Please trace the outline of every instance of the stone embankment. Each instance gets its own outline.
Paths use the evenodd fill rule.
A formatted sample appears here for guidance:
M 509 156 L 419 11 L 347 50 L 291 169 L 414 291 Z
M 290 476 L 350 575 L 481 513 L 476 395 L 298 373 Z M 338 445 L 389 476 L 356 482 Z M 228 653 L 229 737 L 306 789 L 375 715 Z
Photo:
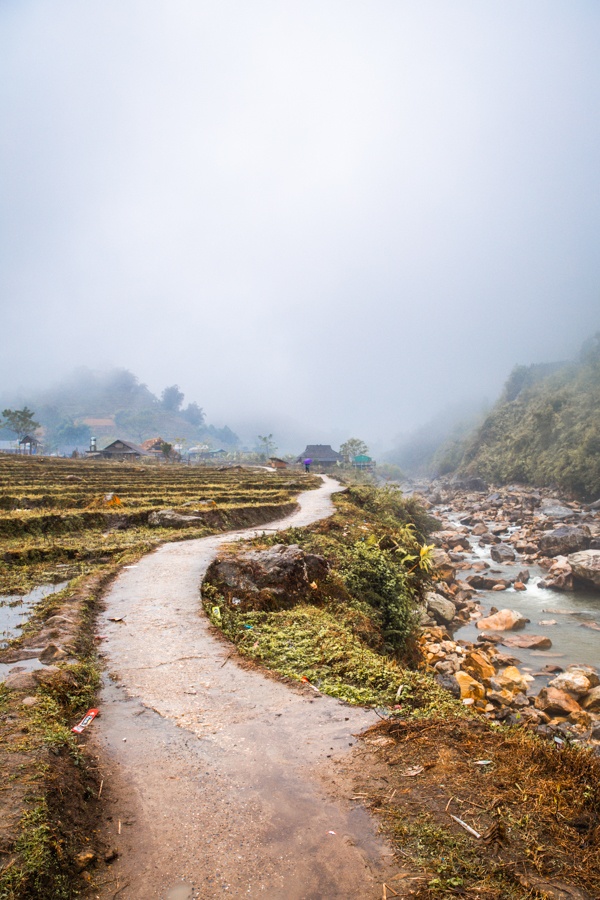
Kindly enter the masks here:
M 515 592 L 527 592 L 530 575 L 528 567 L 539 567 L 545 575 L 535 586 L 568 592 L 581 588 L 588 590 L 596 603 L 600 595 L 600 502 L 589 506 L 555 499 L 544 492 L 516 485 L 491 492 L 481 482 L 465 486 L 431 485 L 418 492 L 426 508 L 439 522 L 439 530 L 432 535 L 436 582 L 422 611 L 420 643 L 425 662 L 445 687 L 488 718 L 509 723 L 523 722 L 540 733 L 554 737 L 558 741 L 566 739 L 588 742 L 600 748 L 600 679 L 594 666 L 573 664 L 563 667 L 548 663 L 533 675 L 521 667 L 514 653 L 523 650 L 544 651 L 553 645 L 548 635 L 529 633 L 529 619 L 501 599 L 505 591 L 517 607 Z M 476 641 L 454 640 L 455 631 L 467 624 L 476 625 L 478 633 Z M 498 605 L 488 608 L 490 592 L 498 595 Z M 537 691 L 535 682 L 541 676 L 545 685 Z M 600 629 L 597 623 L 587 622 L 588 627 Z M 539 625 L 557 624 L 552 619 Z

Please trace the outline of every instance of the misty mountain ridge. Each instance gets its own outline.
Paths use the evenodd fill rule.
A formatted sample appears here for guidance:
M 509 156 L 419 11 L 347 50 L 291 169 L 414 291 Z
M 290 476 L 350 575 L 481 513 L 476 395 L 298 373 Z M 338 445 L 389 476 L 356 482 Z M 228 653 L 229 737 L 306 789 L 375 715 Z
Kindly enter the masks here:
M 204 411 L 196 402 L 184 403 L 184 395 L 177 385 L 166 386 L 159 398 L 131 372 L 122 367 L 98 372 L 81 366 L 60 382 L 42 390 L 21 391 L 1 396 L 2 408 L 29 406 L 43 429 L 43 444 L 45 451 L 66 452 L 74 449 L 87 450 L 92 435 L 98 438 L 98 446 L 102 446 L 118 437 L 136 443 L 158 436 L 169 442 L 204 443 L 211 447 L 234 448 L 239 442 L 238 436 L 227 426 L 220 429 L 206 423 Z M 5 428 L 1 433 L 4 438 L 14 437 Z
M 422 454 L 418 456 L 418 436 L 394 453 L 394 459 L 410 473 L 437 477 L 442 475 L 477 476 L 496 484 L 519 482 L 539 486 L 554 486 L 579 497 L 596 499 L 600 494 L 600 333 L 584 343 L 578 361 L 517 366 L 512 370 L 497 404 L 476 423 L 463 422 L 453 423 L 442 439 L 438 440 L 440 431 L 430 430 L 430 446 L 420 443 Z M 410 467 L 411 456 L 418 461 L 418 467 Z

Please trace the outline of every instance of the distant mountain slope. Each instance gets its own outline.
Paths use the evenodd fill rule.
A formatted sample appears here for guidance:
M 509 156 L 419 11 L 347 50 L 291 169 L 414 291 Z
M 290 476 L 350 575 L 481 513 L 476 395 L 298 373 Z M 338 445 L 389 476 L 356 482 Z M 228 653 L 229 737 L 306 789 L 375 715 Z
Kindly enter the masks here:
M 522 482 L 543 486 L 555 485 L 582 497 L 596 499 L 600 494 L 600 333 L 585 344 L 578 362 L 548 366 L 517 367 L 510 376 L 502 397 L 478 429 L 465 441 L 462 459 L 457 467 L 459 474 L 477 475 L 495 483 Z

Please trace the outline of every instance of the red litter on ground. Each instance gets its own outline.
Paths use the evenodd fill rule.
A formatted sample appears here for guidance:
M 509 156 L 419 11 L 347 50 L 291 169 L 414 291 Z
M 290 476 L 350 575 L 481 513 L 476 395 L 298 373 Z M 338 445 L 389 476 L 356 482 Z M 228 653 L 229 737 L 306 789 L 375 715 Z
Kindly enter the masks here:
M 99 709 L 91 708 L 86 714 L 81 721 L 70 730 L 73 732 L 79 734 L 88 726 L 99 713 Z
M 320 692 L 314 685 L 313 686 L 307 677 L 303 676 L 301 678 L 301 682 L 306 683 L 311 689 L 317 693 L 321 693 Z

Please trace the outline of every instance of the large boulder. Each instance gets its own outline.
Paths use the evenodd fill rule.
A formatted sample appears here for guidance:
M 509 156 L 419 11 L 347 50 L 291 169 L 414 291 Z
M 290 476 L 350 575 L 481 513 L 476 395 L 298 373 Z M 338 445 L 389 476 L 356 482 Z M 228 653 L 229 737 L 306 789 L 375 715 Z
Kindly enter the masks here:
M 567 717 L 572 714 L 580 711 L 581 707 L 570 694 L 556 688 L 548 686 L 542 689 L 535 700 L 535 707 L 548 715 L 553 716 Z
M 150 514 L 148 518 L 148 525 L 155 527 L 174 528 L 197 527 L 206 524 L 204 519 L 200 516 L 179 513 L 172 509 L 156 510 Z
M 467 655 L 462 665 L 464 670 L 480 681 L 484 682 L 494 677 L 496 672 L 494 667 L 486 655 L 478 650 L 472 650 Z
M 471 676 L 463 671 L 457 671 L 454 676 L 460 688 L 461 699 L 466 700 L 476 700 L 483 701 L 485 698 L 485 690 L 484 686 Z
M 539 542 L 539 549 L 545 555 L 551 557 L 570 554 L 589 548 L 591 540 L 591 534 L 589 529 L 586 525 L 578 526 L 574 526 L 562 525 L 542 537 Z
M 297 545 L 286 545 L 278 544 L 266 550 L 255 550 L 239 553 L 227 553 L 215 560 L 208 569 L 206 581 L 215 587 L 224 597 L 227 604 L 243 609 L 277 609 L 290 608 L 308 595 L 327 574 L 329 569 L 328 563 L 323 557 L 306 553 Z
M 533 649 L 540 650 L 550 649 L 552 646 L 552 640 L 547 636 L 524 634 L 518 635 L 507 635 L 502 637 L 502 643 L 509 647 L 533 650 Z
M 503 631 L 510 631 L 522 628 L 530 621 L 518 611 L 508 609 L 504 609 L 492 615 L 478 620 L 475 626 L 480 630 Z
M 583 672 L 576 670 L 570 670 L 560 674 L 549 682 L 549 686 L 570 693 L 577 697 L 581 697 L 589 692 L 592 686 L 591 682 Z
M 555 498 L 550 498 L 540 501 L 539 512 L 546 517 L 554 519 L 564 519 L 572 517 L 574 515 L 574 511 Z
M 568 556 L 568 560 L 575 578 L 587 585 L 600 588 L 600 550 L 584 550 L 580 552 L 572 553 Z
M 435 592 L 429 592 L 426 597 L 427 610 L 435 619 L 438 624 L 443 625 L 449 624 L 453 619 L 456 614 L 456 607 L 453 602 L 440 594 Z
M 500 563 L 511 562 L 515 560 L 515 553 L 511 547 L 506 544 L 500 543 L 491 547 L 490 552 L 491 558 L 496 562 Z
M 582 701 L 582 705 L 588 712 L 600 713 L 600 686 L 592 688 Z

